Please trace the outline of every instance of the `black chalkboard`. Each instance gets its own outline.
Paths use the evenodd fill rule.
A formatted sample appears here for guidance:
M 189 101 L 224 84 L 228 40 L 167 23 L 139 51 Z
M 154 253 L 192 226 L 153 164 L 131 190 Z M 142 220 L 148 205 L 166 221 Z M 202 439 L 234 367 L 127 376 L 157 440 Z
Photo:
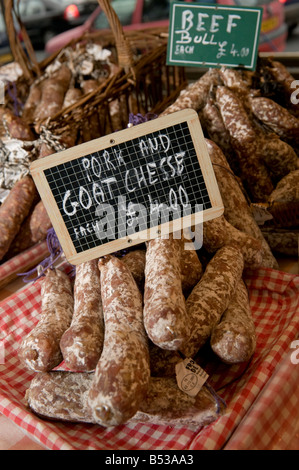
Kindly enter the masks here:
M 159 233 L 159 228 L 164 221 L 180 223 L 183 218 L 200 212 L 210 218 L 217 216 L 222 210 L 222 204 L 214 174 L 207 153 L 197 114 L 190 109 L 134 127 L 91 142 L 63 152 L 34 163 L 30 169 L 47 208 L 57 234 L 69 260 L 80 262 L 91 257 L 95 257 L 124 248 L 131 244 L 141 243 Z

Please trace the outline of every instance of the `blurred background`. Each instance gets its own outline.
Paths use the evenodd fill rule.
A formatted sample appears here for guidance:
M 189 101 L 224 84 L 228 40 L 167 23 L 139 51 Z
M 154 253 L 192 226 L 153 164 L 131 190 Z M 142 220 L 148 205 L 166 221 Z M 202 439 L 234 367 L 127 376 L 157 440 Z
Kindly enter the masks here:
M 26 28 L 35 50 L 39 61 L 64 47 L 68 42 L 81 36 L 84 32 L 88 32 L 109 27 L 106 17 L 97 0 L 16 0 L 15 7 L 18 16 Z M 263 19 L 260 38 L 260 52 L 299 52 L 299 0 L 220 0 L 218 4 L 249 6 L 259 6 L 263 8 Z M 168 22 L 171 0 L 111 0 L 113 7 L 125 29 L 138 29 L 145 27 L 165 26 Z M 6 0 L 0 0 L 1 13 L 0 18 L 0 65 L 10 62 L 12 58 L 8 41 L 4 16 Z M 202 3 L 217 3 L 216 0 L 202 1 Z M 16 33 L 22 38 L 18 31 L 16 22 Z M 193 3 L 201 3 L 199 0 Z M 185 0 L 189 2 L 193 0 Z

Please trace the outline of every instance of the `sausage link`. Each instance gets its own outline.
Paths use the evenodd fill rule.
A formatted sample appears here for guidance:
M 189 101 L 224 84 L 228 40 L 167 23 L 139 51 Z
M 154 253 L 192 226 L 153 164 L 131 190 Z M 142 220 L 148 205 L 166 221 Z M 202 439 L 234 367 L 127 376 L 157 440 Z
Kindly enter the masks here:
M 278 264 L 268 244 L 264 238 L 260 229 L 254 218 L 249 205 L 237 179 L 233 173 L 221 149 L 212 141 L 206 139 L 207 148 L 212 162 L 224 206 L 224 215 L 227 220 L 232 226 L 262 242 L 262 266 L 277 269 Z
M 184 242 L 182 246 L 181 263 L 181 278 L 182 290 L 185 297 L 189 294 L 192 289 L 199 281 L 201 277 L 203 272 L 203 268 L 196 251 L 194 249 L 188 250 L 190 249 L 185 249 L 185 245 Z M 188 246 L 190 242 L 185 239 L 186 245 Z
M 146 251 L 144 250 L 135 250 L 129 252 L 121 259 L 127 266 L 131 272 L 139 288 L 143 291 L 145 273 Z
M 215 100 L 209 97 L 202 111 L 202 121 L 208 138 L 220 147 L 234 173 L 239 174 L 240 170 L 238 159 L 231 144 L 230 140 L 230 136 L 228 131 L 225 126 L 220 112 L 216 104 Z
M 180 94 L 176 101 L 163 111 L 160 116 L 164 116 L 183 109 L 190 108 L 199 111 L 204 105 L 209 91 L 212 86 L 217 83 L 219 74 L 217 69 L 211 69 L 193 83 L 188 85 Z
M 277 225 L 283 227 L 298 227 L 299 223 L 299 170 L 291 172 L 279 181 L 275 189 L 269 197 L 269 205 L 268 210 L 273 217 L 273 222 Z
M 274 132 L 282 138 L 292 145 L 299 146 L 299 119 L 293 115 L 285 108 L 269 98 L 263 97 L 255 97 L 250 100 L 251 109 L 254 115 Z
M 281 62 L 270 59 L 263 59 L 260 67 L 260 71 L 262 78 L 262 89 L 272 97 L 274 95 L 274 99 L 296 116 L 299 117 L 299 109 L 295 101 L 293 104 L 292 96 L 294 89 L 295 78 L 285 66 Z
M 31 123 L 34 121 L 34 117 L 35 111 L 40 101 L 41 97 L 41 85 L 38 81 L 37 83 L 33 83 L 30 88 L 29 93 L 25 102 L 24 105 L 22 113 L 22 119 L 26 122 Z
M 293 171 L 288 174 L 278 182 L 274 190 L 271 194 L 269 198 L 269 202 L 270 204 L 282 202 L 299 202 L 299 169 L 294 171 Z
M 150 240 L 147 245 L 145 275 L 144 302 L 144 324 L 147 333 L 152 342 L 163 349 L 178 350 L 182 344 L 190 334 L 190 326 L 187 315 L 185 299 L 182 291 L 181 268 L 181 262 L 182 244 L 181 240 L 176 240 L 171 237 L 169 239 L 159 238 Z
M 44 205 L 42 201 L 39 201 L 34 207 L 31 212 L 24 221 L 20 228 L 19 232 L 11 244 L 8 252 L 6 257 L 10 258 L 26 250 L 36 244 L 46 239 L 48 230 L 52 227 L 52 223 L 49 217 Z
M 150 342 L 149 345 L 150 356 L 150 360 L 151 376 L 154 377 L 174 377 L 176 373 L 175 368 L 176 364 L 182 361 L 181 356 L 178 351 L 166 350 L 159 347 Z
M 271 134 L 269 135 L 265 134 L 261 140 L 260 138 L 260 154 L 262 159 L 267 167 L 270 174 L 274 182 L 286 176 L 289 172 L 294 171 L 299 167 L 299 159 L 293 147 L 286 142 L 281 139 L 275 134 Z
M 9 135 L 12 138 L 18 139 L 22 141 L 33 141 L 36 140 L 30 127 L 25 120 L 21 117 L 15 115 L 11 110 L 4 108 L 0 110 L 1 122 L 5 122 Z M 6 134 L 6 129 L 1 129 L 1 133 L 4 137 Z
M 99 260 L 99 266 L 101 273 L 101 290 L 105 329 L 103 350 L 95 371 L 95 376 L 89 391 L 88 400 L 94 420 L 105 427 L 122 424 L 131 418 L 135 414 L 146 394 L 149 383 L 150 371 L 148 341 L 143 324 L 142 297 L 137 285 L 131 273 L 125 264 L 118 258 L 109 256 Z
M 271 247 L 272 251 L 276 253 L 282 254 L 287 256 L 298 257 L 299 236 L 299 232 L 298 230 L 274 228 L 266 228 L 266 227 L 262 229 L 263 235 Z
M 255 202 L 265 201 L 267 197 L 273 190 L 273 185 L 267 169 L 260 157 L 259 152 L 259 136 L 248 115 L 240 99 L 231 90 L 224 86 L 218 86 L 216 92 L 216 97 L 223 121 L 230 135 L 231 143 L 238 156 L 241 174 L 240 175 L 243 181 Z
M 222 247 L 226 245 L 236 244 L 242 253 L 244 260 L 244 264 L 246 268 L 256 268 L 261 266 L 262 262 L 262 245 L 261 241 L 237 229 L 227 222 L 224 216 L 221 216 L 217 218 L 203 223 L 203 233 L 204 239 L 203 244 L 206 250 L 211 253 L 215 252 Z
M 72 75 L 70 70 L 67 66 L 63 65 L 51 77 L 46 79 L 41 85 L 41 98 L 39 103 L 35 110 L 34 117 L 34 121 L 42 121 L 45 119 L 51 118 L 57 113 L 61 111 L 64 101 L 65 95 L 69 87 Z
M 213 329 L 219 321 L 224 312 L 227 308 L 238 283 L 242 275 L 244 266 L 243 256 L 240 250 L 234 246 L 225 246 L 218 250 L 207 266 L 202 278 L 192 291 L 186 302 L 187 313 L 191 320 L 193 325 L 190 337 L 182 346 L 180 350 L 186 357 L 194 357 L 199 350 L 209 339 Z
M 30 176 L 27 176 L 20 179 L 13 187 L 0 207 L 0 261 L 8 251 L 12 242 L 19 231 L 23 222 L 28 215 L 37 195 L 37 191 L 34 182 Z
M 101 296 L 101 292 L 100 273 L 98 267 L 98 259 L 79 264 L 76 268 L 76 275 L 74 285 L 74 312 L 71 325 L 64 333 L 60 342 L 60 346 L 63 356 L 64 361 L 69 369 L 75 371 L 90 371 L 95 369 L 99 360 L 103 348 L 104 338 L 104 323 Z
M 150 379 L 146 396 L 140 404 L 140 408 L 132 418 L 127 423 L 146 423 L 159 425 L 180 426 L 196 428 L 210 424 L 223 414 L 225 406 L 221 401 L 217 401 L 213 395 L 205 386 L 201 389 L 196 397 L 191 397 L 180 390 L 177 386 L 175 378 L 154 377 Z M 88 393 L 94 379 L 94 373 L 79 373 L 60 371 L 54 371 L 47 373 L 39 373 L 35 376 L 26 392 L 25 400 L 29 409 L 38 416 L 51 420 L 57 420 L 69 422 L 77 422 L 93 424 L 101 424 L 92 413 L 88 403 Z
M 69 88 L 66 93 L 64 99 L 63 105 L 63 109 L 67 108 L 78 102 L 79 100 L 82 96 L 82 91 L 78 88 Z
M 45 372 L 49 371 L 56 367 L 61 363 L 63 359 L 60 348 L 60 340 L 63 334 L 70 325 L 73 313 L 73 298 L 72 285 L 68 276 L 62 271 L 58 269 L 48 269 L 41 285 L 41 314 L 40 319 L 37 325 L 23 340 L 19 350 L 19 355 L 20 359 L 28 369 L 36 371 Z
M 151 377 L 150 386 L 146 398 L 142 403 L 139 410 L 131 421 L 158 425 L 171 426 L 183 426 L 198 430 L 198 427 L 205 426 L 212 423 L 224 413 L 225 409 L 224 403 L 214 396 L 204 385 L 197 395 L 193 398 L 181 391 L 178 387 L 175 378 L 169 377 Z
M 224 313 L 219 324 L 213 329 L 210 341 L 211 347 L 215 354 L 225 363 L 232 364 L 249 361 L 254 353 L 256 346 L 256 342 L 255 325 L 252 316 L 247 289 L 242 278 L 237 285 L 234 295 L 233 295 L 228 307 Z

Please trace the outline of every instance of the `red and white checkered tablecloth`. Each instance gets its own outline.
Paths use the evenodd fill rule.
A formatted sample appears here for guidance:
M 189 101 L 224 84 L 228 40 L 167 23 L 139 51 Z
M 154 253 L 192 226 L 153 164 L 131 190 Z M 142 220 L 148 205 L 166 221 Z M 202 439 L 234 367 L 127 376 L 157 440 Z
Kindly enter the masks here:
M 39 243 L 19 254 L 7 261 L 0 264 L 0 284 L 1 286 L 5 284 L 6 278 L 11 280 L 17 277 L 18 273 L 28 272 L 29 267 L 35 267 L 42 260 L 49 256 L 49 252 L 48 247 L 46 239 L 45 241 Z
M 225 447 L 225 450 L 299 450 L 299 365 L 298 354 L 299 348 L 297 344 L 296 349 L 291 353 L 286 355 L 282 363 L 278 365 L 272 376 L 264 388 L 259 397 L 240 424 L 231 438 Z
M 258 445 L 262 448 L 267 448 L 271 443 L 271 436 L 260 441 L 259 430 L 268 428 L 270 420 L 274 434 L 282 423 L 281 406 L 297 392 L 298 381 L 289 379 L 295 365 L 289 363 L 292 342 L 296 339 L 299 328 L 299 276 L 269 269 L 261 269 L 247 274 L 245 279 L 249 290 L 251 305 L 257 332 L 257 347 L 256 352 L 249 364 L 234 366 L 225 365 L 213 360 L 208 361 L 206 369 L 210 376 L 209 382 L 228 405 L 225 414 L 212 424 L 195 432 L 185 428 L 144 424 L 134 424 L 107 429 L 94 425 L 58 423 L 40 419 L 27 410 L 24 404 L 24 395 L 34 374 L 21 366 L 17 354 L 20 341 L 33 327 L 38 321 L 40 308 L 40 282 L 28 285 L 25 289 L 0 303 L 0 345 L 4 354 L 4 364 L 0 366 L 0 412 L 14 423 L 36 442 L 47 449 L 58 450 L 196 450 L 204 449 L 213 450 L 228 448 L 250 448 Z M 250 433 L 254 427 L 256 437 L 245 439 L 241 432 Z M 292 414 L 291 405 L 286 413 L 288 419 Z M 264 414 L 271 407 L 271 414 Z M 297 405 L 294 398 L 293 407 Z M 278 392 L 281 387 L 284 393 Z

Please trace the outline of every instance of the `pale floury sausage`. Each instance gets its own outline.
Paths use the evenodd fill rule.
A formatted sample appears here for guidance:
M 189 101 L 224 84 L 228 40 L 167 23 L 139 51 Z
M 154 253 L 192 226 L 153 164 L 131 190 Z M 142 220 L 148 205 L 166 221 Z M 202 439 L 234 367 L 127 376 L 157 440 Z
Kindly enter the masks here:
M 239 97 L 230 89 L 224 86 L 217 86 L 216 93 L 217 104 L 219 107 L 224 124 L 230 136 L 230 140 L 233 147 L 238 156 L 238 161 L 240 169 L 240 177 L 246 182 L 246 186 L 251 196 L 253 201 L 257 202 L 266 200 L 267 196 L 273 191 L 273 185 L 267 169 L 264 163 L 260 157 L 259 150 L 258 134 L 249 117 L 247 111 Z
M 262 266 L 277 269 L 278 264 L 268 244 L 264 238 L 260 229 L 253 216 L 250 206 L 245 197 L 237 178 L 233 173 L 222 151 L 215 143 L 208 139 L 206 139 L 207 148 L 211 159 L 224 205 L 224 215 L 227 221 L 236 228 L 248 234 L 262 242 Z
M 137 411 L 147 392 L 150 375 L 148 340 L 144 328 L 143 321 L 142 298 L 140 291 L 128 267 L 120 259 L 109 256 L 99 260 L 99 266 L 101 273 L 101 290 L 105 329 L 105 333 L 103 350 L 95 371 L 95 375 L 89 391 L 88 402 L 92 412 L 93 420 L 106 427 L 122 424 L 131 418 Z
M 241 278 L 243 272 L 244 264 L 243 256 L 240 250 L 234 246 L 225 246 L 218 250 L 207 266 L 201 279 L 192 291 L 186 302 L 187 313 L 192 322 L 192 329 L 190 337 L 182 346 L 180 350 L 186 357 L 194 357 L 199 350 L 209 339 L 212 331 L 219 321 L 222 315 L 227 308 L 238 283 Z
M 256 345 L 255 325 L 252 316 L 247 288 L 242 278 L 237 286 L 234 294 L 227 309 L 224 313 L 219 324 L 213 329 L 210 341 L 211 346 L 213 350 L 222 361 L 229 364 L 233 364 L 242 362 L 249 361 L 255 351 Z
M 20 359 L 28 369 L 36 371 L 46 372 L 51 370 L 59 365 L 63 359 L 60 348 L 60 341 L 63 334 L 70 325 L 73 314 L 73 299 L 72 284 L 67 274 L 60 270 L 55 269 L 48 269 L 41 285 L 41 314 L 40 319 L 37 325 L 24 339 L 19 350 L 19 355 Z
M 96 259 L 79 264 L 76 268 L 76 274 L 74 286 L 74 312 L 71 325 L 61 338 L 60 345 L 64 360 L 69 369 L 76 371 L 91 371 L 95 369 L 99 360 L 103 348 L 104 336 L 104 325 L 101 295 L 100 273 L 98 267 L 98 260 Z
M 149 241 L 147 245 L 145 275 L 144 302 L 144 324 L 147 333 L 152 342 L 163 349 L 178 350 L 183 343 L 189 337 L 190 331 L 190 325 L 186 310 L 186 302 L 182 291 L 181 266 L 182 241 L 174 239 L 170 236 L 169 238 L 158 238 Z
M 150 379 L 149 386 L 145 398 L 140 404 L 140 408 L 128 422 L 135 423 L 144 423 L 171 426 L 183 426 L 197 429 L 213 422 L 222 415 L 225 409 L 224 403 L 210 392 L 208 388 L 204 387 L 200 390 L 196 397 L 191 397 L 180 390 L 177 385 L 175 378 L 157 377 Z M 94 373 L 77 373 L 61 371 L 55 371 L 47 373 L 40 373 L 35 376 L 26 392 L 26 398 L 27 406 L 37 415 L 47 419 L 71 422 L 77 422 L 95 424 L 100 424 L 92 413 L 88 403 L 88 396 L 90 387 L 94 379 Z

